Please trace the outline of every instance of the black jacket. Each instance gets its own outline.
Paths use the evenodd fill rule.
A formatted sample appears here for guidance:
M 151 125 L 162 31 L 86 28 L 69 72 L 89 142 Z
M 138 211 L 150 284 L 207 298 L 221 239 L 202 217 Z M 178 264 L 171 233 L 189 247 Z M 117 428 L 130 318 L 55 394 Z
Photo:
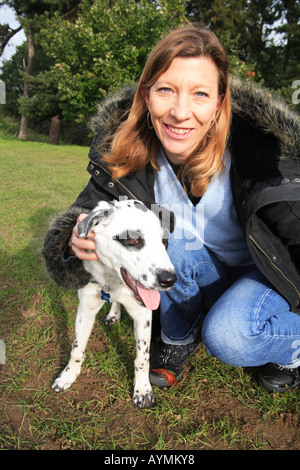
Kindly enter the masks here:
M 231 80 L 232 118 L 229 146 L 231 153 L 231 182 L 236 211 L 244 231 L 246 240 L 253 259 L 259 268 L 271 282 L 276 290 L 288 301 L 292 311 L 300 314 L 300 156 L 299 152 L 300 134 L 300 125 L 298 117 L 287 108 L 283 103 L 273 99 L 263 90 L 237 79 Z M 72 207 L 57 217 L 47 233 L 43 252 L 49 272 L 58 284 L 70 288 L 80 288 L 89 281 L 89 275 L 84 271 L 80 260 L 74 259 L 66 263 L 62 259 L 62 253 L 70 237 L 72 229 L 79 214 L 90 210 L 102 199 L 109 200 L 123 197 L 141 199 L 149 208 L 154 202 L 154 186 L 155 172 L 150 165 L 135 173 L 114 181 L 101 158 L 103 138 L 113 134 L 121 121 L 125 111 L 129 109 L 134 95 L 134 89 L 125 89 L 106 101 L 98 108 L 98 112 L 91 122 L 95 137 L 90 149 L 88 169 L 91 179 Z

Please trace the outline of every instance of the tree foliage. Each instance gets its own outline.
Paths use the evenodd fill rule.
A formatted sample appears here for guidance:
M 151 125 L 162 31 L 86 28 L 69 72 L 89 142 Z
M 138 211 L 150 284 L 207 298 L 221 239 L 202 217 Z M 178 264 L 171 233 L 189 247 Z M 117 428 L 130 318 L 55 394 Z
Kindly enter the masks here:
M 44 24 L 46 19 L 52 16 L 54 11 L 65 12 L 69 11 L 69 7 L 77 6 L 80 0 L 18 0 L 5 0 L 0 6 L 6 5 L 13 8 L 18 17 L 27 38 L 27 62 L 23 59 L 23 93 L 20 99 L 20 106 L 19 110 L 21 115 L 19 134 L 19 139 L 27 140 L 28 120 L 31 109 L 30 104 L 31 95 L 30 94 L 30 81 L 32 81 L 32 76 L 34 68 L 35 48 L 35 34 Z M 0 35 L 2 51 L 8 41 L 20 28 L 10 32 L 4 25 Z
M 97 105 L 106 95 L 127 84 L 135 83 L 143 68 L 147 56 L 157 41 L 171 30 L 187 22 L 197 23 L 214 31 L 227 50 L 232 74 L 237 74 L 248 80 L 253 80 L 265 86 L 271 92 L 279 92 L 295 110 L 300 107 L 298 100 L 292 102 L 292 96 L 296 96 L 295 87 L 300 88 L 300 34 L 299 27 L 300 7 L 299 0 L 64 0 L 8 0 L 3 2 L 15 9 L 24 31 L 34 36 L 36 54 L 35 61 L 42 57 L 43 64 L 33 69 L 33 75 L 25 73 L 20 54 L 24 54 L 25 48 L 17 51 L 16 68 L 8 63 L 4 64 L 0 78 L 5 81 L 9 97 L 13 98 L 13 107 L 9 101 L 7 108 L 13 109 L 34 121 L 54 118 L 85 124 L 94 113 Z M 0 25 L 0 42 L 3 46 L 13 31 L 6 25 Z M 31 92 L 20 97 L 21 79 L 29 86 Z
M 268 88 L 274 90 L 283 96 L 293 108 L 298 108 L 290 101 L 293 92 L 292 85 L 294 81 L 300 78 L 300 66 L 299 62 L 300 50 L 300 4 L 298 0 L 187 0 L 186 5 L 187 16 L 190 21 L 196 21 L 214 31 L 226 49 L 232 66 L 232 72 L 241 74 L 245 78 L 251 78 Z
M 65 119 L 83 122 L 94 112 L 97 103 L 107 94 L 128 83 L 135 83 L 143 67 L 147 55 L 158 40 L 171 29 L 183 24 L 185 20 L 183 1 L 173 0 L 152 1 L 144 0 L 137 2 L 133 0 L 94 0 L 93 2 L 85 0 L 80 6 L 80 12 L 74 22 L 67 21 L 58 14 L 48 21 L 47 26 L 40 33 L 39 40 L 47 55 L 54 61 L 54 65 L 47 75 L 49 80 L 56 84 L 61 108 Z

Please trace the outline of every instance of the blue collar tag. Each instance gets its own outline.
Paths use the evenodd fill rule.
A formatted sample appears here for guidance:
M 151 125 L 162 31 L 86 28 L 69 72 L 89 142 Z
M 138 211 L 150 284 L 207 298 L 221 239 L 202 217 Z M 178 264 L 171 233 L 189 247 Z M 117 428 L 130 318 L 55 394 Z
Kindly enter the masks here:
M 111 303 L 110 298 L 110 294 L 107 293 L 102 290 L 101 291 L 101 299 L 107 302 L 107 303 Z

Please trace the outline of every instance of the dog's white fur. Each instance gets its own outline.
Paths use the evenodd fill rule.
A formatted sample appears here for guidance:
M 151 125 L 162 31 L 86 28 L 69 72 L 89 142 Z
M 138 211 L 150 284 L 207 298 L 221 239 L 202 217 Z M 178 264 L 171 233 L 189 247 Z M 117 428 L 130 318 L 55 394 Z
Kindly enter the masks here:
M 75 336 L 69 363 L 52 385 L 53 389 L 57 392 L 68 389 L 79 375 L 84 358 L 86 346 L 93 327 L 96 315 L 106 301 L 101 298 L 101 291 L 109 294 L 112 307 L 105 320 L 106 324 L 114 323 L 120 319 L 120 304 L 123 304 L 128 313 L 134 319 L 134 330 L 136 342 L 135 377 L 133 401 L 140 409 L 151 406 L 155 399 L 149 380 L 149 356 L 151 333 L 152 311 L 135 298 L 132 290 L 126 285 L 121 273 L 125 271 L 145 288 L 158 291 L 165 290 L 171 287 L 176 280 L 175 272 L 162 241 L 165 236 L 165 231 L 156 215 L 148 209 L 140 201 L 124 200 L 110 203 L 101 201 L 88 217 L 79 224 L 78 231 L 80 236 L 85 237 L 90 230 L 94 230 L 99 261 L 84 261 L 84 267 L 92 275 L 93 281 L 78 291 L 79 304 L 75 328 Z

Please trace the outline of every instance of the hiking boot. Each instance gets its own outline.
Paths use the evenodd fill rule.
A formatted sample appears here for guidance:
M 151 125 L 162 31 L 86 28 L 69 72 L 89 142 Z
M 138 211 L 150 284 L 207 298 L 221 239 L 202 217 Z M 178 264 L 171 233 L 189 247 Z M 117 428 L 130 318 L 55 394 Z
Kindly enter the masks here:
M 169 387 L 174 385 L 181 379 L 190 356 L 194 353 L 200 344 L 198 340 L 193 341 L 195 342 L 185 345 L 175 345 L 163 343 L 157 351 L 153 355 L 150 360 L 150 373 L 149 375 L 151 384 L 161 387 Z
M 273 363 L 269 363 L 263 366 L 262 366 L 258 375 L 258 381 L 263 387 L 272 392 L 275 391 L 282 393 L 293 389 L 300 384 L 300 367 L 292 369 L 282 367 L 277 364 Z

